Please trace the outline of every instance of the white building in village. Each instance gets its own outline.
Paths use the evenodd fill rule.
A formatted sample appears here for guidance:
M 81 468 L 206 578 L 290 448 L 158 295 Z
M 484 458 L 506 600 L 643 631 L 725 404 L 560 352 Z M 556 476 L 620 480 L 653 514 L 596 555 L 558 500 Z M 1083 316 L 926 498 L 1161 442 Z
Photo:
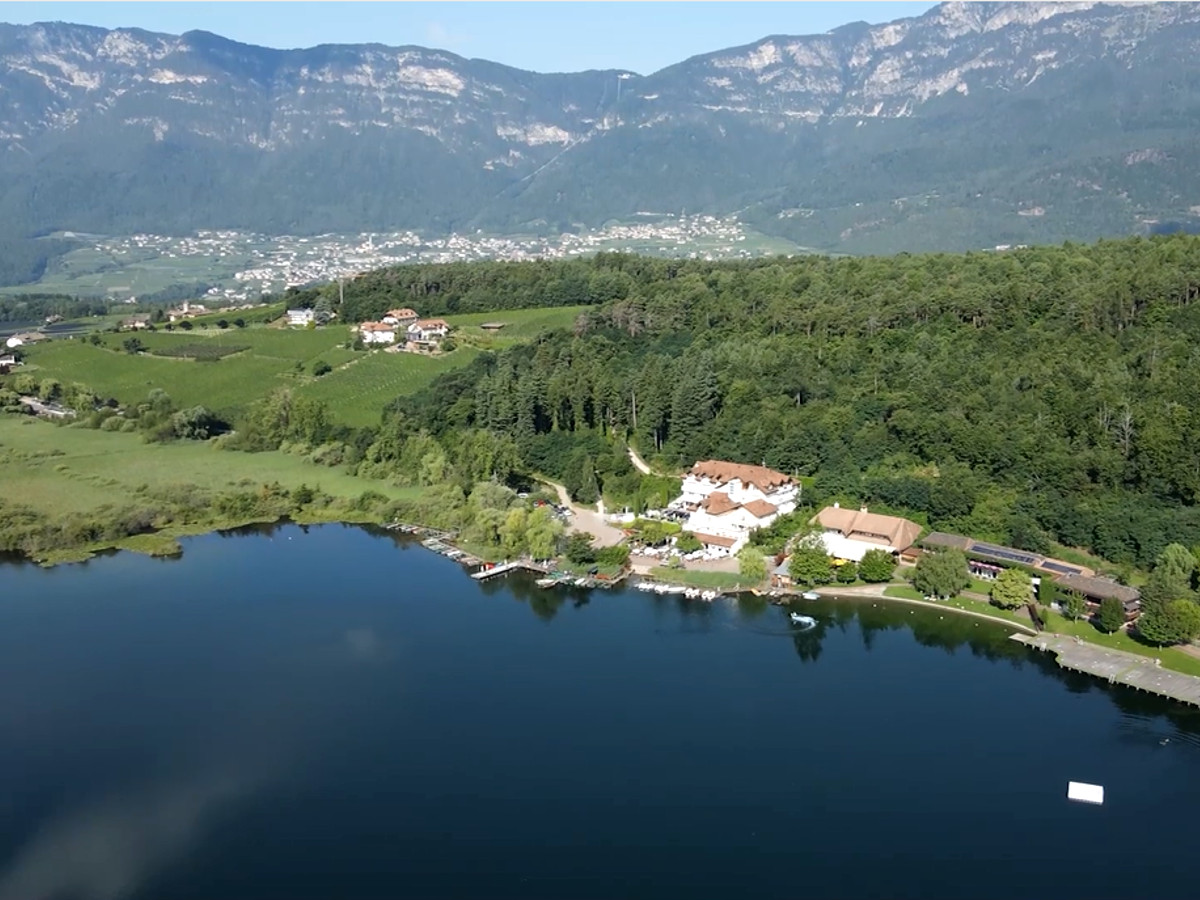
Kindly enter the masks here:
M 668 508 L 689 513 L 683 528 L 693 533 L 708 549 L 722 549 L 732 554 L 738 552 L 755 529 L 769 526 L 780 515 L 792 512 L 796 507 L 799 495 L 799 485 L 793 478 L 767 467 L 712 460 L 696 463 L 683 479 L 681 496 L 670 503 Z
M 359 325 L 359 333 L 364 344 L 393 344 L 396 339 L 396 333 L 395 326 L 381 322 L 364 322 Z
M 287 319 L 289 326 L 305 326 L 316 321 L 316 316 L 315 310 L 310 308 L 301 308 L 297 309 L 288 309 L 286 312 Z

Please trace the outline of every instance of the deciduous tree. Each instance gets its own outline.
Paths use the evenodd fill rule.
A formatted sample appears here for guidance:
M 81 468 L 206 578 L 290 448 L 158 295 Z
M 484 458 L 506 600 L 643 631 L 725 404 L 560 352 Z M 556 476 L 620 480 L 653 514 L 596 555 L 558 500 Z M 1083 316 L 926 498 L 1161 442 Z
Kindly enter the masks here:
M 872 583 L 881 583 L 889 581 L 893 575 L 896 564 L 894 557 L 888 551 L 881 549 L 867 550 L 858 566 L 858 574 L 864 581 Z
M 746 582 L 759 583 L 766 579 L 767 569 L 766 559 L 760 550 L 752 545 L 748 544 L 738 552 L 739 574 Z
M 809 586 L 829 583 L 833 577 L 831 561 L 818 534 L 809 534 L 797 541 L 792 552 L 789 564 L 789 574 L 794 582 Z
M 913 585 L 924 594 L 940 597 L 954 597 L 970 584 L 965 555 L 960 550 L 948 549 L 922 555 L 918 560 L 913 577 Z
M 1173 600 L 1164 606 L 1147 609 L 1137 621 L 1137 631 L 1146 640 L 1159 646 L 1191 642 L 1200 636 L 1200 607 L 1193 600 Z
M 1062 598 L 1062 608 L 1065 615 L 1074 621 L 1077 621 L 1086 616 L 1088 607 L 1085 598 L 1079 593 L 1075 591 L 1070 591 Z
M 1125 622 L 1124 607 L 1118 599 L 1109 597 L 1103 600 L 1100 605 L 1097 616 L 1096 621 L 1100 629 L 1107 633 L 1112 633 L 1118 630 Z
M 991 590 L 991 599 L 994 604 L 1005 609 L 1015 609 L 1028 603 L 1032 597 L 1031 577 L 1023 570 L 1015 568 L 1005 568 L 993 584 Z

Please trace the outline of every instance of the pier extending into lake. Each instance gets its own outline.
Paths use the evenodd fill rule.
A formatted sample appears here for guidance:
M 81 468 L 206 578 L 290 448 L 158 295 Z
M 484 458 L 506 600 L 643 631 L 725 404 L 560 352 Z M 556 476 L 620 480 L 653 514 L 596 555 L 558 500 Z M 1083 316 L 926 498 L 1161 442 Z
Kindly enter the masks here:
M 532 562 L 524 560 L 516 560 L 497 565 L 472 573 L 471 577 L 476 580 L 481 581 L 507 574 L 517 570 L 525 570 L 544 575 L 550 572 L 547 568 Z
M 1013 633 L 1012 639 L 1037 649 L 1054 653 L 1059 666 L 1105 679 L 1110 683 L 1122 685 L 1151 693 L 1193 706 L 1200 707 L 1200 678 L 1161 668 L 1159 660 L 1110 649 L 1085 642 L 1078 638 L 1054 634 L 1042 634 L 1035 636 Z

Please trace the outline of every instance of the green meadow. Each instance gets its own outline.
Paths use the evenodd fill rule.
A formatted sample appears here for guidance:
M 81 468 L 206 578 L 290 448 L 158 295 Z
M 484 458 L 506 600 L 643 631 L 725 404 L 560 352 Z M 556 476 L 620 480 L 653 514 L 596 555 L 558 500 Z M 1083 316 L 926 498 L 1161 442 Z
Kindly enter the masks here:
M 355 333 L 343 323 L 309 329 L 250 324 L 243 328 L 217 329 L 215 316 L 204 317 L 190 330 L 101 333 L 99 346 L 81 338 L 51 341 L 32 347 L 27 355 L 31 374 L 87 385 L 101 395 L 126 403 L 139 402 L 155 388 L 164 390 L 180 407 L 202 405 L 226 415 L 235 415 L 251 403 L 282 387 L 329 402 L 333 416 L 347 425 L 376 425 L 383 407 L 394 398 L 419 391 L 440 374 L 467 365 L 480 351 L 498 349 L 531 339 L 545 330 L 571 326 L 583 308 L 535 309 L 446 317 L 453 327 L 457 349 L 441 356 L 351 350 L 345 346 Z M 141 343 L 145 352 L 128 353 L 123 343 L 133 337 Z M 334 370 L 319 378 L 312 374 L 315 364 L 324 361 Z M 505 324 L 498 332 L 488 332 L 479 326 L 494 322 Z
M 144 443 L 137 434 L 107 432 L 53 424 L 23 416 L 0 416 L 0 491 L 7 502 L 29 505 L 53 517 L 90 512 L 106 505 L 122 507 L 144 486 L 153 489 L 192 485 L 218 492 L 277 483 L 290 490 L 305 484 L 339 498 L 353 498 L 369 490 L 395 500 L 417 495 L 418 489 L 395 487 L 384 481 L 364 479 L 280 452 L 246 453 L 216 449 L 206 442 Z

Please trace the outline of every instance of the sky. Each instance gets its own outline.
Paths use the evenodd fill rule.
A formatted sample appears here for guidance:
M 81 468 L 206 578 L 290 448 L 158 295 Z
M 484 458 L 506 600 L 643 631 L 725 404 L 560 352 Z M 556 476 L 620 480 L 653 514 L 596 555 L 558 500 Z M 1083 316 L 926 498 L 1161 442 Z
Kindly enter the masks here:
M 133 27 L 174 34 L 200 28 L 241 42 L 277 48 L 309 47 L 324 43 L 379 43 L 395 46 L 415 44 L 540 72 L 578 71 L 588 69 L 624 69 L 645 75 L 694 55 L 747 44 L 774 34 L 800 35 L 822 33 L 855 20 L 878 23 L 921 14 L 936 4 L 932 2 L 615 2 L 280 2 L 0 2 L 0 23 L 25 24 L 40 21 L 61 21 L 109 27 Z

